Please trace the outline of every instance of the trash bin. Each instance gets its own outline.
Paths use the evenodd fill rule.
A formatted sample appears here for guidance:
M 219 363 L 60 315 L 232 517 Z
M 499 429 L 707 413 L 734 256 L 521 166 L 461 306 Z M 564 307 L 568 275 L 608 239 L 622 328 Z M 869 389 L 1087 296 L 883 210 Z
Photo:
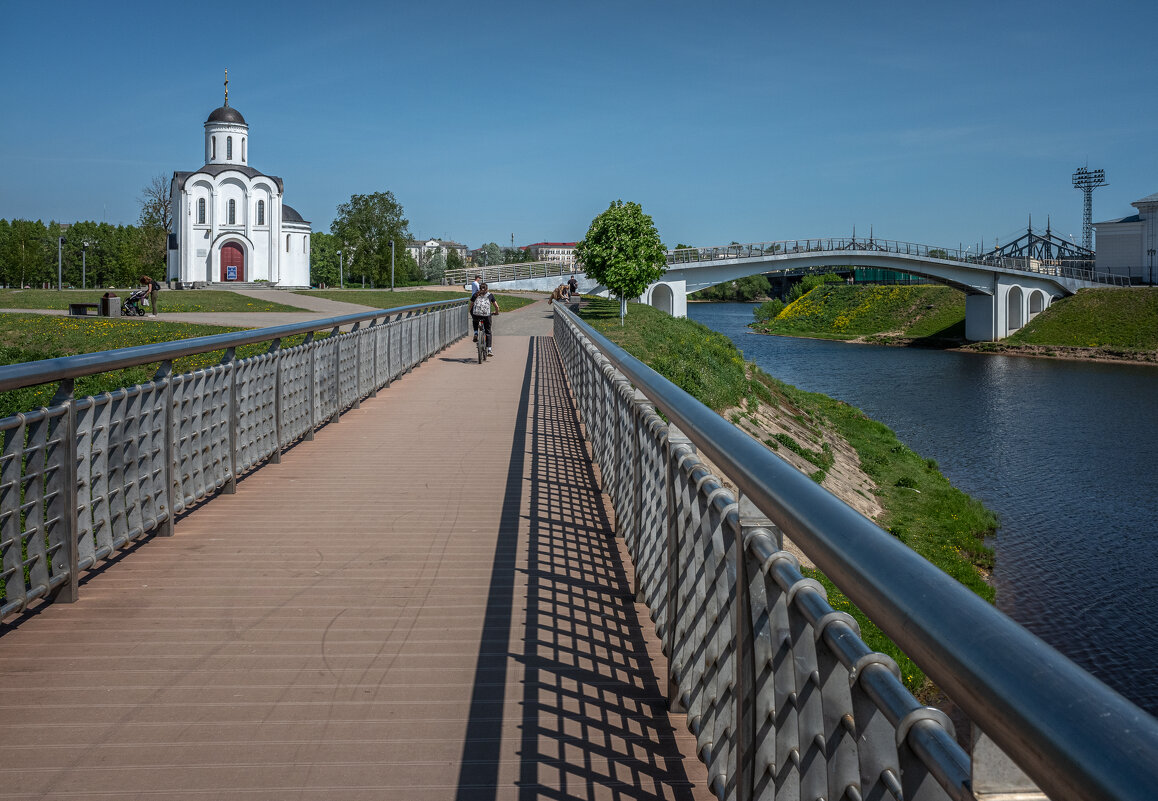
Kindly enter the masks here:
M 99 312 L 100 316 L 113 317 L 119 317 L 121 309 L 121 302 L 119 297 L 112 293 L 107 293 L 99 299 Z

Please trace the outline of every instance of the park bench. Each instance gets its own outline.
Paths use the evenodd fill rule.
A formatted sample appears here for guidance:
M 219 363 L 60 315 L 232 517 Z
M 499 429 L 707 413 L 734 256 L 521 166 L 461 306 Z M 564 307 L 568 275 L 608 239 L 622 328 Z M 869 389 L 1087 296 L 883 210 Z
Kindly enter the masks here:
M 96 303 L 69 303 L 69 316 L 82 316 L 99 315 L 100 304 Z

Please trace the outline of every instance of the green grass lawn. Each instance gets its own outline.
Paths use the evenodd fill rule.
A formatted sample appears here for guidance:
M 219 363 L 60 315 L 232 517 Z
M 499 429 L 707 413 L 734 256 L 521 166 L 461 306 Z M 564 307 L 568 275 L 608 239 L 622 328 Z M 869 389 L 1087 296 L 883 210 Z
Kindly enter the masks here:
M 1103 347 L 1143 350 L 1158 350 L 1158 289 L 1153 287 L 1083 289 L 1073 296 L 1056 300 L 1046 309 L 1005 341 L 1014 344 L 1067 346 L 1088 348 Z
M 11 364 L 224 333 L 246 329 L 242 328 L 163 322 L 163 318 L 129 320 L 117 318 L 62 317 L 37 314 L 0 313 L 0 364 Z M 78 396 L 90 395 L 140 383 L 149 379 L 157 371 L 158 363 L 90 376 L 77 380 L 75 391 Z M 0 417 L 47 405 L 55 392 L 55 385 L 23 388 L 0 394 Z M 215 364 L 222 358 L 223 350 L 179 359 L 174 362 L 174 372 L 184 372 Z M 262 352 L 268 346 L 256 344 L 238 349 L 239 355 L 247 356 Z
M 162 289 L 159 295 L 161 313 L 172 312 L 287 312 L 303 311 L 299 307 L 278 303 L 257 300 L 225 290 L 174 290 Z M 67 310 L 69 303 L 97 303 L 107 289 L 75 290 L 7 289 L 0 291 L 0 309 L 50 309 Z M 117 289 L 111 290 L 124 299 L 137 288 Z M 293 297 L 290 293 L 284 293 L 287 301 Z
M 304 290 L 293 293 L 366 306 L 377 309 L 386 309 L 400 306 L 459 299 L 469 299 L 470 294 L 463 291 L 448 288 L 447 290 L 407 290 L 403 291 L 348 289 Z M 530 299 L 502 293 L 494 293 L 502 311 L 511 311 L 534 302 Z

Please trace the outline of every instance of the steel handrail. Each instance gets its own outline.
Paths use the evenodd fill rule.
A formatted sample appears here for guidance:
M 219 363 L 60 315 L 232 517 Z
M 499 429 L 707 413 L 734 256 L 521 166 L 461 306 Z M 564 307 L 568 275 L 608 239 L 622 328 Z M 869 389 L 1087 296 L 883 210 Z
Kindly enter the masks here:
M 0 366 L 0 392 L 146 364 L 273 340 L 385 318 L 406 313 L 427 312 L 443 307 L 467 303 L 466 299 L 460 298 L 450 301 L 438 301 L 343 315 L 301 323 L 293 323 L 229 333 L 203 336 L 169 342 L 135 346 L 44 360 Z
M 1150 798 L 1158 787 L 1158 721 L 1110 689 L 764 447 L 565 309 L 556 306 L 555 314 L 562 314 L 596 345 L 606 358 L 669 419 L 856 604 L 951 697 L 1050 797 L 1096 800 Z

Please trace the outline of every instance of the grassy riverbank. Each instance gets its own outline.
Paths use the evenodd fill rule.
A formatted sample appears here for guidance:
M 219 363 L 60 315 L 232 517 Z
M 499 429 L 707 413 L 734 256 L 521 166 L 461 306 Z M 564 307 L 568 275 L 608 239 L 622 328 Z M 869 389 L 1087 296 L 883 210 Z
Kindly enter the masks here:
M 965 294 L 949 287 L 930 285 L 902 286 L 883 286 L 828 284 L 818 286 L 787 306 L 772 320 L 752 324 L 760 333 L 844 340 L 867 339 L 901 339 L 929 344 L 962 342 L 964 338 Z
M 815 288 L 784 308 L 773 319 L 753 322 L 751 327 L 759 333 L 875 343 L 949 348 L 956 347 L 976 352 L 1068 358 L 1158 362 L 1158 289 L 1145 287 L 1083 289 L 1073 296 L 1058 299 L 1020 330 L 1001 342 L 964 343 L 965 294 L 948 287 L 930 285 L 908 286 L 826 285 Z
M 672 318 L 645 305 L 631 304 L 624 328 L 618 325 L 618 306 L 612 302 L 594 300 L 581 313 L 595 328 L 709 406 L 726 416 L 801 470 L 863 512 L 859 497 L 871 494 L 881 509 L 874 520 L 919 554 L 989 601 L 994 593 L 986 581 L 993 557 L 982 541 L 996 528 L 996 517 L 975 500 L 953 487 L 937 468 L 935 461 L 923 459 L 898 440 L 888 427 L 865 416 L 860 410 L 822 395 L 804 392 L 777 380 L 749 364 L 728 338 L 690 320 Z M 918 694 L 925 688 L 924 675 L 823 576 L 834 608 L 850 611 L 857 618 L 869 646 L 894 656 L 900 665 L 907 684 Z M 860 471 L 870 480 L 863 486 L 847 476 Z M 854 464 L 842 470 L 839 457 L 848 451 Z
M 1146 287 L 1085 289 L 1072 296 L 1056 300 L 1020 330 L 999 343 L 976 343 L 968 346 L 970 350 L 1068 358 L 1107 359 L 1153 362 L 1158 361 L 1158 289 Z

